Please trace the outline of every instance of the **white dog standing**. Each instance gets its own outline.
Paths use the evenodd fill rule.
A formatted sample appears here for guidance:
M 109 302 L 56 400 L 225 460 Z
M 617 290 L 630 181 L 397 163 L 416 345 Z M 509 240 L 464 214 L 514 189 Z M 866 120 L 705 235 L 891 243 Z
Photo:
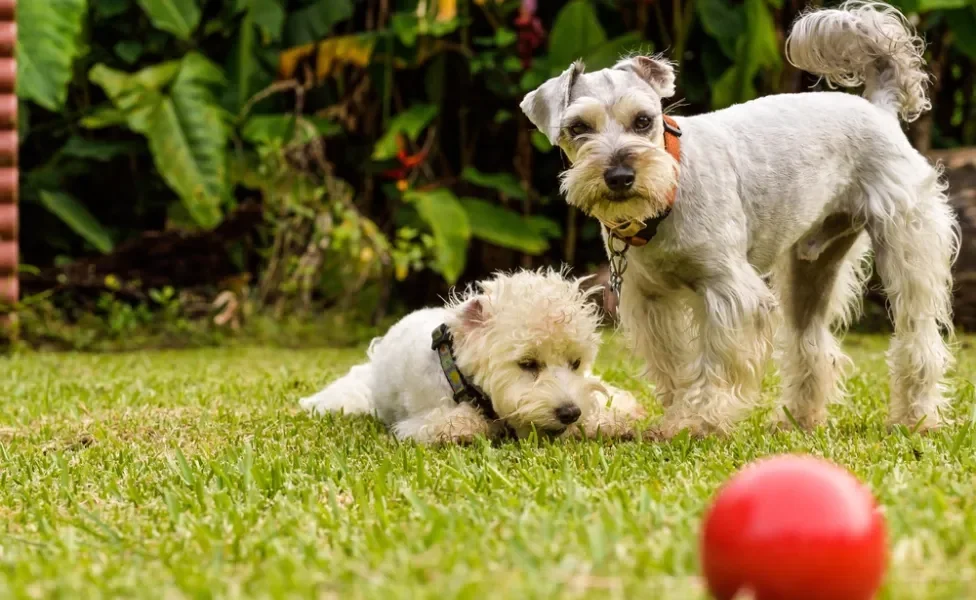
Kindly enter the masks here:
M 499 274 L 441 308 L 429 308 L 410 313 L 369 346 L 367 362 L 352 368 L 347 374 L 313 396 L 300 400 L 303 408 L 320 413 L 372 414 L 389 426 L 396 437 L 425 443 L 468 442 L 478 436 L 494 438 L 513 433 L 522 437 L 534 429 L 553 436 L 567 432 L 584 435 L 629 436 L 643 411 L 631 395 L 607 385 L 589 374 L 600 345 L 598 308 L 586 297 L 600 288 L 580 289 L 581 280 L 569 281 L 556 271 L 539 272 L 523 271 L 512 274 Z
M 951 330 L 951 269 L 960 236 L 938 171 L 908 143 L 898 119 L 910 121 L 929 108 L 921 42 L 898 10 L 878 3 L 848 2 L 838 8 L 808 12 L 797 20 L 786 44 L 791 63 L 840 86 L 864 85 L 863 97 L 836 91 L 773 95 L 711 113 L 683 118 L 663 117 L 661 100 L 674 94 L 675 71 L 667 61 L 641 56 L 625 59 L 612 68 L 585 74 L 580 62 L 525 97 L 521 107 L 530 120 L 566 153 L 572 165 L 563 175 L 563 188 L 569 202 L 602 221 L 610 259 L 621 277 L 619 313 L 623 327 L 644 358 L 666 412 L 660 433 L 726 431 L 759 399 L 760 385 L 777 324 L 783 383 L 782 404 L 804 428 L 823 421 L 828 403 L 842 397 L 842 368 L 847 361 L 832 331 L 847 324 L 859 305 L 871 249 L 890 304 L 895 331 L 888 357 L 891 379 L 890 422 L 928 428 L 939 425 L 946 402 L 943 378 L 953 359 L 942 334 Z

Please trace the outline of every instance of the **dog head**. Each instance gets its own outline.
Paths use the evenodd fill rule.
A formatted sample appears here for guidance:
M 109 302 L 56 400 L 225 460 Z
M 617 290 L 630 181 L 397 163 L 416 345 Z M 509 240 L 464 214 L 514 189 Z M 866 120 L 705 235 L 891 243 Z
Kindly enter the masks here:
M 562 272 L 548 269 L 543 271 L 521 271 L 511 274 L 497 274 L 460 298 L 452 299 L 453 321 L 447 323 L 455 340 L 454 349 L 458 367 L 489 396 L 497 414 L 521 436 L 534 429 L 551 434 L 558 434 L 596 409 L 599 398 L 607 392 L 599 381 L 588 376 L 599 349 L 599 308 L 588 298 L 598 286 L 585 290 L 580 285 L 585 279 L 568 280 Z
M 561 188 L 569 203 L 606 222 L 619 222 L 630 219 L 644 219 L 656 216 L 667 208 L 669 194 L 676 183 L 675 162 L 664 148 L 662 99 L 673 96 L 675 76 L 672 65 L 661 58 L 636 56 L 619 61 L 614 67 L 586 74 L 582 62 L 576 62 L 559 76 L 551 79 L 526 96 L 520 106 L 531 122 L 565 152 L 572 165 L 561 176 Z

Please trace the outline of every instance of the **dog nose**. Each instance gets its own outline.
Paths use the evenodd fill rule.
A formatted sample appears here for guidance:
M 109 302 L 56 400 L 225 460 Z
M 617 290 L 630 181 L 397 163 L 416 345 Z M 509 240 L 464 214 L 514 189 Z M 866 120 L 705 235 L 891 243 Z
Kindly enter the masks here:
M 555 409 L 555 414 L 560 423 L 567 425 L 574 423 L 578 420 L 581 415 L 581 411 L 579 407 L 571 403 L 566 403 Z
M 606 170 L 604 174 L 604 179 L 609 189 L 615 192 L 621 192 L 629 190 L 633 186 L 635 179 L 635 173 L 633 169 L 627 166 L 621 165 L 617 165 Z

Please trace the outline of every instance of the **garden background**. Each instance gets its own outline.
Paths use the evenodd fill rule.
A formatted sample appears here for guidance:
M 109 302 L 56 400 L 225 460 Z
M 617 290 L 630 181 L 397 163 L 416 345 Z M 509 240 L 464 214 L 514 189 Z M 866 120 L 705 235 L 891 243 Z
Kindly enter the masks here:
M 85 348 L 104 343 L 135 344 L 135 331 L 153 330 L 164 343 L 186 343 L 262 322 L 281 324 L 328 316 L 333 324 L 310 335 L 338 336 L 336 322 L 372 326 L 405 309 L 436 301 L 453 286 L 501 269 L 566 262 L 578 273 L 606 271 L 596 224 L 562 202 L 556 181 L 564 160 L 517 110 L 522 96 L 580 56 L 591 70 L 608 66 L 626 52 L 664 52 L 676 62 L 679 77 L 673 112 L 691 115 L 772 93 L 801 91 L 818 83 L 783 60 L 783 43 L 791 22 L 808 5 L 800 0 L 65 0 L 22 0 L 18 6 L 18 77 L 21 183 L 21 337 L 44 346 Z M 970 232 L 976 223 L 976 162 L 967 147 L 975 144 L 976 4 L 971 0 L 899 0 L 898 5 L 927 38 L 934 110 L 909 127 L 916 147 L 946 160 L 955 204 L 964 226 L 964 249 L 958 267 L 957 313 L 961 325 L 976 326 L 976 253 Z M 884 311 L 878 307 L 864 327 L 884 327 Z

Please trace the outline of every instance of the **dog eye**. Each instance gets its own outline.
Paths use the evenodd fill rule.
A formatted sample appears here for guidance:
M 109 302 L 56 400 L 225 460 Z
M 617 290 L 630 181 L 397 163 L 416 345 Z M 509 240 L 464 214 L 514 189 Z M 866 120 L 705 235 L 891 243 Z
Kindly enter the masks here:
M 645 131 L 651 127 L 652 121 L 648 116 L 644 115 L 640 115 L 635 118 L 633 127 L 636 131 L 640 132 Z
M 574 137 L 578 137 L 587 133 L 591 131 L 589 127 L 585 123 L 577 122 L 570 126 L 569 130 L 570 134 Z
M 570 365 L 572 370 L 575 371 L 579 369 L 581 365 L 581 359 L 576 359 Z
M 524 370 L 530 372 L 536 373 L 540 370 L 541 366 L 537 360 L 533 359 L 524 359 L 518 363 L 519 367 Z

